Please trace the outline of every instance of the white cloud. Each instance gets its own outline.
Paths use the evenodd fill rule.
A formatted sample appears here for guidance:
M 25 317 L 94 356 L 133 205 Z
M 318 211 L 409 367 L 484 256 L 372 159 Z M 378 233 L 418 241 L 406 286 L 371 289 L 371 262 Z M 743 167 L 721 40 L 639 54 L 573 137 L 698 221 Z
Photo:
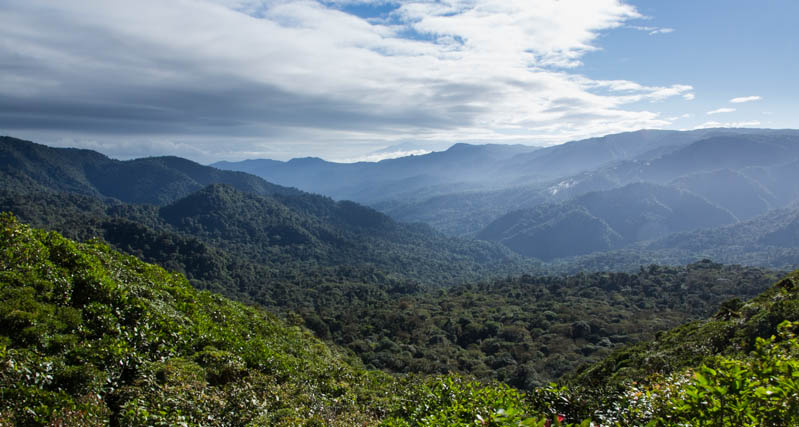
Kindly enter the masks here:
M 384 160 L 402 157 L 420 155 L 431 153 L 433 151 L 420 149 L 418 150 L 400 151 L 396 151 L 381 153 L 376 153 L 360 156 L 353 158 L 333 159 L 331 160 L 343 163 L 368 162 L 378 162 Z
M 744 97 L 737 97 L 729 100 L 730 103 L 743 103 L 762 100 L 761 99 L 763 98 L 760 96 L 748 96 Z
M 688 113 L 686 113 L 679 116 L 672 116 L 667 118 L 668 121 L 671 122 L 683 119 L 687 119 L 692 117 L 692 115 Z
M 732 122 L 727 122 L 709 121 L 699 125 L 694 129 L 711 128 L 722 128 L 720 127 L 729 128 L 756 127 L 762 124 L 760 121 L 754 121 Z
M 628 27 L 633 29 L 646 32 L 650 35 L 665 34 L 671 33 L 675 31 L 673 28 L 662 27 L 646 26 L 638 26 L 634 25 Z
M 709 111 L 705 114 L 710 115 L 725 113 L 729 113 L 734 112 L 737 110 L 734 108 L 720 108 L 715 110 Z
M 695 94 L 693 93 L 686 93 L 682 95 L 684 99 L 690 101 L 695 99 Z
M 358 0 L 190 0 L 90 1 L 6 0 L 0 14 L 0 63 L 13 64 L 0 78 L 0 126 L 12 134 L 73 135 L 76 141 L 108 141 L 110 155 L 130 156 L 137 141 L 182 151 L 174 153 L 205 161 L 254 155 L 277 156 L 290 152 L 351 159 L 378 147 L 408 139 L 424 142 L 457 141 L 551 143 L 608 133 L 669 125 L 658 114 L 631 105 L 643 101 L 658 101 L 677 96 L 693 99 L 692 87 L 682 84 L 650 86 L 627 80 L 596 81 L 575 72 L 584 54 L 597 49 L 598 35 L 642 16 L 633 7 L 618 0 L 459 0 L 391 2 Z M 391 14 L 378 19 L 363 19 L 337 9 L 340 5 L 360 3 L 396 5 Z
M 661 34 L 665 34 L 674 32 L 675 30 L 671 28 L 659 28 L 649 32 L 649 35 Z

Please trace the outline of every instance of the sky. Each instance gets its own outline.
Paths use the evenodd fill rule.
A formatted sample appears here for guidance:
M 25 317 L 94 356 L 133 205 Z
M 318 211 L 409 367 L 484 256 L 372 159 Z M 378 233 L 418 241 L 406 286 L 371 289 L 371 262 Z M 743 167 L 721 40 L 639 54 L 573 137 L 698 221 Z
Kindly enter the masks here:
M 640 129 L 692 129 L 706 127 L 798 128 L 799 57 L 797 53 L 799 2 L 792 0 L 621 1 L 617 0 L 85 0 L 0 0 L 0 133 L 49 145 L 89 148 L 119 159 L 173 154 L 203 163 L 252 158 L 286 159 L 313 156 L 335 161 L 372 160 L 441 150 L 457 142 L 551 145 L 578 139 Z

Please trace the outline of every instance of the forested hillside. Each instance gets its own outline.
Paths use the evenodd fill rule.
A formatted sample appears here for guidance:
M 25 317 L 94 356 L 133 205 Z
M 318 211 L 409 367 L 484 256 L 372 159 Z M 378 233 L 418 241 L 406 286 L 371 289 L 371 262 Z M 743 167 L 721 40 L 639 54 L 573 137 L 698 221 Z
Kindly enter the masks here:
M 678 232 L 725 225 L 735 222 L 736 218 L 728 211 L 710 203 L 692 193 L 658 185 L 638 183 L 612 190 L 590 193 L 568 202 L 554 205 L 542 205 L 536 208 L 512 212 L 496 220 L 477 235 L 479 239 L 501 242 L 521 254 L 546 260 L 598 252 L 603 252 L 627 246 L 635 242 L 651 240 Z
M 498 157 L 485 146 L 454 146 L 448 151 L 405 159 L 355 165 L 314 162 L 263 162 L 256 168 L 257 160 L 247 163 L 248 171 L 281 179 L 282 183 L 315 189 L 341 198 L 343 194 L 358 200 L 359 195 L 373 192 L 380 197 L 365 196 L 362 200 L 401 221 L 422 221 L 450 235 L 473 237 L 499 242 L 521 254 L 550 262 L 549 271 L 628 271 L 649 263 L 681 265 L 708 258 L 718 261 L 789 269 L 799 263 L 799 254 L 786 239 L 751 238 L 750 223 L 760 223 L 765 230 L 770 220 L 784 210 L 795 210 L 799 192 L 793 183 L 799 180 L 799 135 L 793 130 L 743 129 L 706 129 L 689 132 L 665 131 L 640 131 L 578 141 L 517 154 L 506 148 L 507 157 Z M 300 181 L 305 172 L 313 173 L 319 183 L 335 176 L 328 188 L 314 188 L 314 182 Z M 401 180 L 392 181 L 392 165 L 404 163 L 409 168 Z M 474 182 L 451 166 L 457 162 L 476 177 Z M 437 180 L 430 180 L 426 174 L 437 164 L 442 165 Z M 463 153 L 481 153 L 486 161 L 476 163 Z M 414 189 L 406 194 L 396 191 L 411 182 Z M 223 167 L 238 168 L 234 163 Z
M 452 284 L 462 280 L 520 272 L 535 265 L 497 244 L 450 238 L 420 224 L 401 224 L 372 209 L 347 201 L 336 202 L 328 198 L 274 185 L 250 174 L 223 171 L 178 158 L 152 158 L 120 162 L 88 150 L 57 149 L 11 138 L 4 138 L 0 143 L 0 150 L 3 209 L 13 211 L 32 224 L 59 230 L 72 236 L 83 238 L 104 235 L 120 248 L 128 248 L 139 256 L 151 252 L 155 245 L 141 240 L 135 229 L 140 226 L 174 235 L 166 240 L 196 239 L 233 253 L 234 257 L 269 266 L 282 278 L 289 274 L 310 277 L 330 274 L 319 271 L 343 267 L 359 271 L 378 271 L 397 280 L 413 280 L 429 284 Z M 125 219 L 138 225 L 125 224 Z
M 682 265 L 706 258 L 728 264 L 741 264 L 788 270 L 795 268 L 799 263 L 799 250 L 796 237 L 798 210 L 794 208 L 778 209 L 749 220 L 721 227 L 672 234 L 657 240 L 638 243 L 623 249 L 596 253 L 588 255 L 559 259 L 549 264 L 548 268 L 558 271 L 568 272 L 591 271 L 632 271 L 643 265 L 658 263 L 673 265 Z
M 365 370 L 338 351 L 319 342 L 301 328 L 288 326 L 265 312 L 193 289 L 182 276 L 117 253 L 98 241 L 76 244 L 55 233 L 32 230 L 5 213 L 0 219 L 0 295 L 0 392 L 0 423 L 16 425 L 354 425 L 451 425 L 542 426 L 556 419 L 588 426 L 591 421 L 628 425 L 710 422 L 717 425 L 793 425 L 799 420 L 799 384 L 794 376 L 799 370 L 799 346 L 791 320 L 799 319 L 795 273 L 749 303 L 735 300 L 724 303 L 712 320 L 689 325 L 658 336 L 654 341 L 618 351 L 601 364 L 582 369 L 571 388 L 551 386 L 521 392 L 495 383 L 478 383 L 459 376 L 397 377 Z M 590 336 L 592 328 L 578 323 L 570 327 L 574 338 Z
M 799 273 L 794 272 L 757 297 L 747 301 L 735 299 L 725 302 L 711 318 L 691 323 L 657 335 L 654 340 L 622 349 L 599 363 L 584 367 L 569 381 L 575 388 L 560 395 L 565 401 L 569 401 L 574 415 L 588 415 L 608 423 L 618 422 L 622 425 L 643 425 L 650 421 L 655 425 L 676 425 L 751 426 L 761 425 L 792 426 L 799 423 L 799 307 Z
M 349 303 L 345 307 L 337 306 L 335 300 L 310 312 L 306 309 L 299 309 L 307 325 L 321 337 L 330 339 L 353 350 L 368 365 L 393 372 L 466 373 L 485 379 L 497 379 L 522 389 L 547 384 L 583 364 L 602 359 L 616 348 L 652 338 L 658 332 L 713 314 L 721 303 L 733 298 L 748 299 L 761 292 L 779 276 L 759 269 L 720 265 L 706 261 L 684 267 L 665 267 L 651 266 L 634 274 L 584 274 L 561 277 L 534 277 L 529 275 L 484 283 L 463 285 L 441 290 L 376 298 L 367 304 Z
M 302 193 L 264 195 L 242 192 L 229 185 L 215 184 L 163 205 L 139 205 L 56 190 L 37 183 L 24 188 L 7 187 L 0 198 L 0 209 L 13 212 L 26 222 L 83 240 L 98 236 L 120 250 L 185 274 L 195 287 L 218 292 L 238 300 L 261 305 L 295 323 L 307 326 L 319 337 L 347 348 L 368 366 L 394 372 L 446 373 L 459 372 L 524 387 L 544 384 L 589 361 L 598 360 L 618 346 L 647 339 L 657 332 L 706 315 L 727 298 L 750 298 L 776 278 L 770 271 L 700 262 L 684 268 L 636 268 L 628 274 L 592 274 L 561 277 L 544 275 L 553 267 L 524 261 L 494 244 L 443 237 L 425 226 L 396 223 L 385 215 L 351 202 L 336 202 L 323 197 Z M 650 191 L 647 185 L 636 185 L 609 198 L 583 197 L 582 212 L 608 216 L 615 206 L 628 202 L 651 206 L 664 206 L 635 198 Z M 660 218 L 665 227 L 671 221 L 692 221 L 679 213 L 686 206 L 709 206 L 691 195 L 664 188 L 660 190 L 675 213 Z M 606 219 L 621 232 L 608 232 L 621 240 L 637 234 L 635 217 Z M 571 226 L 574 238 L 588 245 L 590 232 Z M 127 191 L 124 183 L 119 183 L 121 194 Z
M 54 148 L 10 137 L 0 137 L 0 182 L 6 188 L 37 190 L 42 187 L 55 191 L 62 191 L 104 198 L 112 198 L 127 202 L 138 203 L 164 204 L 185 196 L 213 183 L 229 184 L 245 192 L 264 195 L 285 194 L 302 194 L 297 190 L 272 184 L 252 175 L 236 172 L 223 171 L 177 157 L 155 157 L 124 161 L 114 160 L 94 151 L 81 149 Z
M 77 238 L 102 237 L 120 249 L 154 262 L 165 263 L 211 285 L 221 280 L 225 287 L 240 289 L 244 293 L 272 292 L 263 285 L 271 281 L 339 281 L 343 278 L 381 283 L 420 283 L 439 286 L 488 277 L 520 272 L 535 265 L 499 245 L 446 237 L 423 225 L 398 224 L 383 214 L 350 202 L 338 202 L 312 195 L 266 197 L 240 192 L 228 186 L 214 185 L 165 206 L 133 205 L 72 194 L 41 191 L 0 191 L 0 209 L 13 212 L 34 225 L 60 231 Z M 183 264 L 196 266 L 187 269 Z
M 131 220 L 159 230 L 166 225 L 168 230 L 225 244 L 220 233 L 237 232 L 235 252 L 261 253 L 266 243 L 276 263 L 281 254 L 296 251 L 288 259 L 297 260 L 298 253 L 306 269 L 325 268 L 344 258 L 361 269 L 378 270 L 396 279 L 445 284 L 495 275 L 529 272 L 633 271 L 640 265 L 692 263 L 707 258 L 722 262 L 787 269 L 799 263 L 799 252 L 785 239 L 751 236 L 752 225 L 765 231 L 774 217 L 793 211 L 799 194 L 789 184 L 795 181 L 796 139 L 795 131 L 736 130 L 688 132 L 638 132 L 570 143 L 563 147 L 526 152 L 520 147 L 457 146 L 445 152 L 384 163 L 333 166 L 352 179 L 394 173 L 415 181 L 429 190 L 406 189 L 420 197 L 415 203 L 387 198 L 377 206 L 395 217 L 419 219 L 451 234 L 480 237 L 496 244 L 447 238 L 423 226 L 398 223 L 366 207 L 346 201 L 341 202 L 268 183 L 257 177 L 239 172 L 226 172 L 177 158 L 165 157 L 120 162 L 88 150 L 56 149 L 6 137 L 0 145 L 5 192 L 24 195 L 42 192 L 82 194 L 111 203 L 149 202 L 159 206 L 157 221 L 151 211 L 143 215 L 140 208 L 119 208 L 113 217 L 137 216 Z M 436 173 L 449 180 L 461 166 L 475 165 L 486 175 L 476 181 L 502 176 L 496 165 L 549 155 L 563 162 L 569 153 L 587 158 L 598 149 L 615 163 L 554 180 L 522 179 L 506 189 L 489 190 L 470 184 L 453 193 L 446 190 L 431 198 L 423 195 L 439 185 L 415 173 Z M 250 223 L 264 218 L 235 219 L 231 224 L 204 215 L 202 207 L 237 213 L 262 209 L 255 195 L 280 205 L 282 220 L 268 219 L 270 230 Z M 225 183 L 245 195 L 243 199 L 212 196 L 207 188 L 192 199 L 208 198 L 207 204 L 189 207 L 188 202 L 174 203 L 206 187 Z M 283 173 L 296 173 L 312 161 L 281 165 Z M 714 153 L 729 145 L 721 164 L 713 163 Z M 512 255 L 503 245 L 522 255 L 543 260 L 544 264 Z M 331 228 L 347 230 L 344 236 Z M 59 229 L 70 234 L 72 226 Z M 696 154 L 698 159 L 682 161 Z
M 340 352 L 321 343 L 302 328 L 289 326 L 262 310 L 235 303 L 220 296 L 194 290 L 182 276 L 120 254 L 98 241 L 78 244 L 51 233 L 30 229 L 4 213 L 0 219 L 0 354 L 0 425 L 344 425 L 429 425 L 471 422 L 477 416 L 495 423 L 510 424 L 534 413 L 533 405 L 519 392 L 504 386 L 479 384 L 457 377 L 397 378 L 358 367 Z
M 0 0 L 0 427 L 799 427 L 799 118 L 797 114 L 799 2 L 599 0 L 180 0 L 96 1 Z
M 401 221 L 425 222 L 452 235 L 472 236 L 501 216 L 517 210 L 534 208 L 540 204 L 566 202 L 592 192 L 617 189 L 633 183 L 646 182 L 689 191 L 734 215 L 736 220 L 745 220 L 796 201 L 799 193 L 789 184 L 797 179 L 797 131 L 791 130 L 744 129 L 702 129 L 686 132 L 649 130 L 618 134 L 567 143 L 526 152 L 514 147 L 456 145 L 445 151 L 372 163 L 340 164 L 320 160 L 297 159 L 287 162 L 256 160 L 237 163 L 223 162 L 215 164 L 222 168 L 247 171 L 285 185 L 369 204 Z M 637 210 L 631 207 L 624 212 L 636 215 Z
M 16 199 L 17 211 L 32 217 L 39 208 L 39 223 L 55 217 L 57 211 L 70 221 L 54 227 L 84 230 L 83 235 L 98 235 L 117 246 L 159 264 L 185 272 L 195 286 L 216 291 L 241 300 L 256 302 L 279 313 L 298 313 L 300 319 L 320 337 L 348 347 L 370 366 L 397 372 L 466 372 L 484 378 L 497 378 L 519 386 L 546 383 L 587 360 L 596 360 L 616 346 L 650 337 L 652 333 L 705 315 L 724 299 L 749 297 L 763 289 L 775 277 L 758 269 L 726 268 L 720 265 L 701 263 L 686 269 L 674 268 L 643 270 L 639 274 L 594 275 L 565 278 L 536 278 L 463 286 L 440 291 L 388 276 L 378 269 L 345 264 L 323 268 L 309 263 L 288 263 L 299 252 L 277 252 L 271 256 L 258 256 L 259 249 L 235 233 L 206 236 L 154 229 L 142 224 L 159 224 L 159 217 L 144 215 L 155 210 L 140 207 L 137 215 L 114 218 L 107 213 L 134 208 L 122 204 L 112 207 L 77 196 Z M 227 224 L 242 216 L 221 213 Z M 92 214 L 80 222 L 78 210 Z M 579 321 L 586 331 L 573 332 Z M 234 227 L 235 231 L 255 229 Z M 48 217 L 43 206 L 50 206 Z

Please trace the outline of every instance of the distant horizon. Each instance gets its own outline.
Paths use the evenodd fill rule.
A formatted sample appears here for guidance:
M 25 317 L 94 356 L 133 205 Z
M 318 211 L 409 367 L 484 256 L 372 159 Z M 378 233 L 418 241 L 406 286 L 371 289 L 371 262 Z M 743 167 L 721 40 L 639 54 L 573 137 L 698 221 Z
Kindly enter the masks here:
M 220 159 L 203 162 L 174 153 L 166 153 L 148 156 L 117 157 L 98 149 L 87 147 L 62 145 L 55 145 L 44 142 L 9 134 L 0 136 L 26 140 L 39 144 L 57 148 L 87 149 L 97 152 L 115 160 L 125 161 L 150 157 L 180 157 L 207 166 L 212 166 L 217 163 L 233 163 L 249 161 L 268 160 L 282 162 L 303 159 L 317 159 L 330 163 L 344 164 L 361 163 L 377 163 L 382 161 L 414 156 L 419 156 L 439 152 L 445 152 L 457 145 L 483 146 L 488 145 L 515 146 L 522 146 L 541 149 L 553 147 L 569 143 L 602 138 L 615 135 L 652 131 L 688 132 L 697 131 L 744 131 L 751 132 L 764 131 L 773 132 L 794 131 L 799 132 L 799 128 L 746 128 L 719 127 L 715 128 L 689 129 L 640 129 L 566 141 L 560 143 L 542 146 L 518 143 L 506 143 L 490 142 L 486 143 L 464 142 L 454 142 L 441 149 L 420 151 L 416 150 L 406 151 L 385 151 L 385 157 L 381 157 L 377 154 L 366 154 L 364 158 L 351 161 L 344 161 L 333 159 L 329 159 L 310 153 L 306 155 L 281 159 L 265 157 L 258 157 L 235 159 Z M 374 153 L 379 153 L 394 146 L 380 148 Z
M 55 2 L 44 0 L 7 0 L 0 15 L 0 132 L 57 146 L 87 147 L 121 159 L 172 154 L 204 163 L 249 158 L 287 159 L 311 155 L 340 162 L 386 158 L 385 147 L 411 147 L 401 151 L 418 153 L 441 150 L 457 142 L 476 144 L 495 143 L 543 146 L 645 128 L 667 130 L 730 127 L 798 128 L 799 111 L 794 94 L 799 57 L 793 53 L 799 3 L 787 0 L 769 2 L 601 0 L 478 0 L 467 2 L 444 0 L 288 0 L 284 1 L 238 0 Z

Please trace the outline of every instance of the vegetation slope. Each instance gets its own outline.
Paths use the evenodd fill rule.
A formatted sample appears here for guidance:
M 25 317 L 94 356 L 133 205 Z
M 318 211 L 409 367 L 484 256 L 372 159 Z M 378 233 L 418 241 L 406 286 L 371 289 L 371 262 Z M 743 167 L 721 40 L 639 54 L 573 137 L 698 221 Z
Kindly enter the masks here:
M 30 229 L 4 213 L 0 223 L 0 425 L 215 425 L 376 425 L 469 425 L 479 418 L 496 425 L 514 423 L 533 411 L 532 403 L 521 393 L 499 384 L 483 385 L 457 377 L 395 378 L 379 372 L 365 371 L 300 327 L 289 326 L 260 309 L 248 307 L 213 294 L 194 290 L 182 276 L 118 253 L 98 241 L 77 244 L 54 233 Z
M 605 424 L 629 426 L 644 425 L 659 426 L 676 425 L 737 426 L 793 426 L 799 423 L 799 293 L 799 270 L 782 279 L 763 293 L 748 301 L 734 299 L 724 303 L 714 316 L 658 334 L 655 339 L 621 349 L 599 363 L 585 366 L 567 381 L 573 388 L 554 391 L 566 404 L 562 409 L 577 417 L 588 416 Z
M 53 232 L 32 230 L 5 213 L 0 219 L 0 424 L 24 425 L 381 425 L 392 426 L 441 425 L 545 426 L 554 418 L 587 426 L 592 419 L 609 425 L 795 425 L 799 420 L 799 323 L 789 323 L 799 318 L 799 273 L 795 273 L 748 303 L 734 301 L 726 303 L 714 318 L 659 335 L 655 341 L 618 352 L 601 364 L 583 370 L 572 388 L 552 386 L 522 392 L 497 383 L 479 383 L 455 376 L 409 377 L 399 378 L 361 368 L 299 327 L 288 326 L 264 311 L 193 289 L 184 277 L 118 253 L 98 241 L 77 244 Z
M 461 265 L 455 260 L 434 264 L 443 255 L 424 251 L 409 259 L 396 249 L 382 253 L 392 264 L 359 265 L 357 261 L 370 253 L 370 246 L 334 244 L 292 245 L 287 237 L 274 244 L 273 230 L 299 230 L 309 241 L 337 238 L 341 241 L 352 242 L 344 226 L 334 227 L 318 221 L 309 223 L 273 201 L 215 185 L 164 208 L 116 204 L 111 206 L 82 196 L 31 193 L 2 200 L 24 219 L 83 239 L 98 235 L 115 247 L 165 267 L 185 273 L 195 287 L 220 292 L 235 299 L 255 303 L 313 330 L 318 337 L 345 347 L 358 356 L 367 366 L 396 373 L 467 373 L 483 379 L 495 379 L 524 388 L 548 383 L 584 363 L 598 360 L 619 346 L 651 338 L 655 332 L 708 316 L 722 302 L 731 298 L 750 298 L 765 289 L 777 276 L 766 270 L 701 262 L 685 267 L 651 267 L 627 274 L 598 273 L 569 276 L 525 276 L 503 279 L 487 279 L 477 284 L 454 284 L 448 287 L 423 285 L 385 272 L 405 269 L 430 283 L 448 273 L 459 279 L 469 271 L 453 272 Z M 392 238 L 397 244 L 414 237 L 397 235 Z

